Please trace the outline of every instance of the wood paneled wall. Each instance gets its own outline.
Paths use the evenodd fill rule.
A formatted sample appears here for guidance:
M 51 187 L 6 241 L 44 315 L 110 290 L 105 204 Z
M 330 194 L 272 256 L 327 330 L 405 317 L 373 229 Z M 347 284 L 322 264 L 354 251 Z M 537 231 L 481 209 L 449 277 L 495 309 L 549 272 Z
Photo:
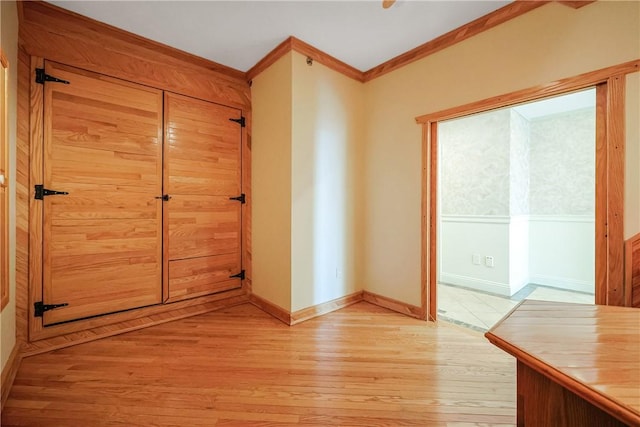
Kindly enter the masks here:
M 17 266 L 16 277 L 17 331 L 18 341 L 24 355 L 34 354 L 118 333 L 245 302 L 251 286 L 250 191 L 251 131 L 250 89 L 243 72 L 189 54 L 132 34 L 43 2 L 19 2 L 18 122 L 17 155 Z M 68 324 L 65 334 L 43 335 L 39 341 L 29 341 L 30 327 L 29 267 L 30 203 L 34 182 L 30 182 L 30 173 L 34 165 L 31 158 L 31 129 L 38 119 L 29 113 L 42 106 L 30 105 L 30 94 L 32 85 L 31 66 L 33 58 L 43 58 L 159 89 L 240 109 L 247 120 L 247 127 L 242 130 L 242 191 L 246 194 L 247 202 L 243 211 L 243 259 L 246 276 L 242 289 L 209 296 L 90 319 L 85 326 Z

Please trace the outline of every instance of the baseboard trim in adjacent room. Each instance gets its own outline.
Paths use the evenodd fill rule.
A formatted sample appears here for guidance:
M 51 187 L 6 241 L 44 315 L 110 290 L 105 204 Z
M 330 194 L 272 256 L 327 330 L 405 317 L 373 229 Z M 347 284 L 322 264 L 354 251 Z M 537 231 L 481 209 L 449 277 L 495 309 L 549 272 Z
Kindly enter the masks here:
M 387 297 L 367 291 L 363 291 L 363 300 L 365 301 L 396 312 L 420 319 L 424 319 L 425 315 L 421 307 L 416 306 L 409 304 Z
M 531 274 L 529 281 L 529 283 L 543 286 L 552 287 L 561 290 L 572 291 L 593 294 L 594 292 L 594 284 L 587 281 L 570 278 L 537 274 Z
M 291 313 L 279 306 L 270 302 L 265 299 L 258 296 L 254 294 L 249 294 L 249 302 L 251 303 L 265 312 L 270 315 L 288 325 L 291 325 Z
M 363 300 L 363 291 L 359 291 L 333 300 L 332 300 L 296 311 L 290 314 L 290 324 L 294 325 L 305 321 L 340 309 L 359 302 Z
M 466 276 L 442 272 L 440 275 L 439 283 L 448 284 L 456 286 L 460 286 L 485 292 L 508 297 L 511 296 L 510 284 L 497 282 Z
M 0 410 L 4 408 L 5 403 L 8 397 L 22 359 L 22 355 L 20 353 L 20 345 L 17 341 L 13 349 L 1 374 L 1 379 L 0 394 L 1 398 L 0 403 Z

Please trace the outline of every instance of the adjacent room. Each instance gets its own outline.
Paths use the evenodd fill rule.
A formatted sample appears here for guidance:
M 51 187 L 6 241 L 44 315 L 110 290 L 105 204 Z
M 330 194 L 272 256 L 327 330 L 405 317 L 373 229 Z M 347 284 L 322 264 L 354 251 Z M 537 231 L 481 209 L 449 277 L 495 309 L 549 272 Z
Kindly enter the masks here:
M 439 204 L 440 255 L 438 283 L 439 318 L 473 328 L 487 330 L 524 299 L 593 304 L 595 287 L 595 89 L 591 89 L 443 122 L 439 128 L 440 177 Z
M 324 1 L 4 1 L 0 1 L 0 352 L 1 426 L 576 426 L 640 426 L 640 1 L 414 1 L 404 0 Z

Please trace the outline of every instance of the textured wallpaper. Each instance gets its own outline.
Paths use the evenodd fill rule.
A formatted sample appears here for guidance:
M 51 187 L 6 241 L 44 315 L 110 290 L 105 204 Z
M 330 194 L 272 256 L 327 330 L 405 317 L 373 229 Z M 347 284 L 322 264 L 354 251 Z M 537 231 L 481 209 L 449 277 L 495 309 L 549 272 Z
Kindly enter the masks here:
M 440 151 L 441 213 L 445 215 L 509 215 L 509 173 L 510 155 L 509 151 L 510 128 L 510 110 L 500 110 L 459 119 L 452 120 L 440 123 L 438 127 L 438 138 L 440 142 Z
M 525 215 L 529 213 L 530 179 L 530 122 L 517 112 L 513 108 L 510 112 L 510 176 L 510 215 Z
M 531 121 L 530 178 L 530 215 L 594 215 L 595 194 L 595 108 L 589 108 Z
M 589 108 L 532 120 L 528 120 L 514 110 L 500 110 L 444 122 L 439 125 L 440 156 L 441 208 L 442 215 L 558 215 L 594 215 L 595 189 L 595 108 Z

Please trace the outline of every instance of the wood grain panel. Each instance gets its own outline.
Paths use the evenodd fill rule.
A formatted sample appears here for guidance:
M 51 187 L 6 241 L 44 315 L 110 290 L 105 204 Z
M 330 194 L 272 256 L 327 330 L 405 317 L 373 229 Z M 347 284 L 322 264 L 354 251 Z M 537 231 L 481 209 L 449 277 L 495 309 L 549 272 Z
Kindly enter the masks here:
M 515 1 L 499 9 L 421 45 L 409 51 L 395 57 L 365 72 L 363 76 L 365 82 L 381 76 L 453 45 L 483 32 L 535 9 L 550 2 L 548 1 Z
M 627 424 L 615 419 L 602 410 L 588 403 L 583 399 L 559 385 L 519 361 L 517 367 L 517 399 L 518 403 L 517 416 L 517 427 L 534 426 L 545 426 L 560 425 L 564 427 L 582 427 L 587 426 L 610 427 L 627 427 Z
M 23 7 L 24 19 L 19 28 L 21 45 L 31 54 L 99 73 L 228 105 L 247 107 L 251 104 L 249 89 L 243 72 L 192 55 L 65 10 L 44 2 L 25 2 Z
M 241 118 L 240 110 L 166 92 L 165 97 L 165 124 L 164 173 L 165 191 L 171 198 L 164 203 L 166 237 L 165 241 L 167 292 L 165 296 L 167 302 L 219 292 L 241 286 L 241 279 L 229 280 L 230 276 L 240 273 L 242 258 L 242 206 L 240 202 L 229 198 L 239 196 L 242 188 L 242 127 L 229 119 Z
M 99 425 L 210 426 L 317 426 L 436 427 L 472 425 L 513 426 L 515 418 L 515 364 L 511 358 L 484 340 L 480 334 L 472 334 L 447 325 L 430 324 L 365 303 L 359 303 L 290 328 L 249 304 L 227 309 L 24 359 L 2 414 L 2 425 L 95 426 Z
M 638 233 L 625 242 L 625 305 L 632 307 L 640 308 L 640 233 Z
M 44 68 L 44 59 L 31 56 L 29 72 L 27 76 L 30 87 L 29 96 L 30 110 L 29 123 L 29 156 L 30 160 L 29 179 L 29 259 L 28 272 L 29 276 L 28 299 L 24 308 L 25 320 L 29 325 L 29 339 L 43 329 L 42 321 L 35 320 L 34 303 L 43 300 L 43 253 L 42 248 L 43 226 L 43 203 L 35 199 L 33 186 L 44 182 L 43 154 L 44 108 L 44 85 L 35 84 L 36 68 Z
M 166 135 L 165 152 L 165 174 L 168 174 L 168 193 L 172 195 L 184 194 L 209 196 L 216 195 L 237 196 L 241 192 L 241 126 L 228 119 L 241 117 L 240 110 L 173 94 L 165 94 Z
M 162 192 L 162 95 L 160 91 L 47 61 L 44 68 L 49 75 L 71 82 L 67 84 L 51 82 L 45 83 L 44 184 L 46 188 L 68 192 L 70 195 L 48 196 L 42 201 L 43 206 L 43 300 L 45 304 L 68 303 L 68 306 L 44 313 L 44 324 L 51 324 L 161 303 L 161 201 L 156 199 Z
M 608 102 L 607 109 L 607 156 L 608 168 L 607 179 L 608 191 L 607 204 L 608 272 L 607 305 L 624 306 L 624 200 L 625 136 L 625 88 L 626 78 L 624 74 L 610 77 L 607 87 Z
M 10 353 L 4 367 L 1 372 L 0 379 L 0 413 L 3 408 L 8 397 L 16 375 L 20 365 L 22 358 L 20 350 L 20 342 L 17 342 Z
M 155 305 L 62 324 L 47 327 L 32 335 L 32 340 L 22 345 L 22 355 L 26 357 L 95 340 L 114 335 L 155 325 L 228 307 L 247 302 L 248 298 L 241 289 L 229 291 L 167 304 Z
M 608 156 L 607 131 L 607 98 L 608 88 L 606 83 L 601 83 L 596 86 L 596 103 L 595 166 L 595 264 L 594 303 L 601 305 L 607 305 L 608 264 L 607 257 L 608 251 L 607 210 L 608 188 L 607 182 Z
M 172 302 L 237 288 L 241 286 L 240 278 L 229 279 L 231 275 L 237 274 L 241 269 L 239 250 L 232 253 L 213 256 L 209 256 L 169 261 L 169 297 L 168 302 Z
M 387 297 L 367 291 L 363 291 L 363 300 L 379 306 L 385 308 L 413 317 L 420 319 L 424 317 L 422 308 Z
M 618 420 L 632 426 L 640 425 L 640 389 L 637 382 L 640 377 L 640 336 L 637 331 L 640 320 L 640 310 L 624 307 L 574 304 L 529 300 L 525 300 L 506 317 L 485 334 L 491 342 L 557 385 Z M 596 425 L 607 425 L 581 418 L 591 413 L 597 421 L 598 411 L 581 413 L 575 406 L 575 400 L 567 394 L 562 393 L 561 402 L 568 404 L 569 408 L 554 406 L 552 395 L 559 397 L 558 392 L 543 385 L 543 390 L 532 390 L 526 384 L 517 391 L 527 399 L 541 398 L 543 402 L 527 404 L 518 399 L 518 405 L 525 404 L 524 409 L 533 408 L 534 413 L 525 414 L 526 425 L 566 425 L 573 426 Z M 537 405 L 547 408 L 550 412 L 535 413 Z M 542 394 L 546 387 L 551 395 Z M 575 417 L 574 421 L 564 417 Z
M 186 195 L 176 195 L 168 202 L 169 242 L 169 260 L 236 253 L 240 253 L 241 204 L 236 201 L 230 201 L 227 196 L 210 197 Z
M 291 313 L 290 319 L 290 324 L 293 325 L 306 321 L 319 316 L 347 307 L 358 302 L 363 301 L 363 291 L 358 291 L 340 298 L 339 298 L 319 304 Z
M 30 193 L 29 184 L 30 164 L 29 153 L 30 115 L 29 111 L 30 91 L 29 75 L 30 59 L 23 49 L 18 49 L 18 61 L 17 116 L 16 159 L 16 336 L 18 343 L 26 342 L 28 335 L 28 320 L 29 245 L 29 199 Z

